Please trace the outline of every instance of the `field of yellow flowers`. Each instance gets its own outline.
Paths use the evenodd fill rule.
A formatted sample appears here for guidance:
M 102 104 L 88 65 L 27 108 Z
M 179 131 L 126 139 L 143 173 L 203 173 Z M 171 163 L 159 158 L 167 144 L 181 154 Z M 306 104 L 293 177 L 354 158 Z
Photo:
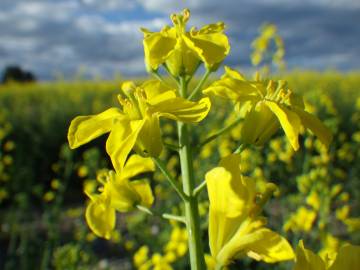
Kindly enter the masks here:
M 108 242 L 98 237 L 87 227 L 84 216 L 87 197 L 84 193 L 96 190 L 96 180 L 111 164 L 104 150 L 105 137 L 99 138 L 76 151 L 70 151 L 66 138 L 70 120 L 77 115 L 85 115 L 98 113 L 115 104 L 121 81 L 90 82 L 80 80 L 72 82 L 37 83 L 24 85 L 11 83 L 0 88 L 0 269 L 187 269 L 188 235 L 181 221 L 170 218 L 166 225 L 157 213 L 150 215 L 140 211 L 123 215 L 117 220 L 118 230 L 112 232 Z M 276 199 L 269 202 L 265 209 L 265 215 L 271 215 L 268 226 L 286 237 L 294 248 L 302 238 L 307 247 L 322 256 L 336 253 L 344 242 L 360 245 L 360 178 L 360 73 L 343 74 L 332 71 L 323 73 L 304 71 L 283 75 L 291 88 L 304 95 L 306 109 L 319 117 L 332 131 L 334 138 L 327 152 L 317 138 L 309 133 L 300 139 L 301 149 L 295 153 L 283 132 L 279 132 L 263 147 L 250 146 L 241 152 L 241 170 L 243 174 L 255 178 L 260 191 L 266 191 L 266 180 L 277 184 Z M 219 158 L 230 155 L 240 137 L 242 122 L 229 132 L 210 142 L 198 152 L 194 164 L 196 178 L 199 183 L 204 179 L 204 175 Z M 216 100 L 205 124 L 194 125 L 194 142 L 200 141 L 234 121 L 227 100 Z M 179 215 L 183 210 L 180 201 L 169 189 L 169 185 L 160 171 L 144 173 L 152 178 L 151 186 L 156 198 L 156 211 Z M 169 147 L 160 155 L 168 160 L 166 167 L 174 179 L 178 179 L 180 174 L 179 160 L 171 147 L 176 139 L 176 127 L 171 121 L 163 120 L 162 138 Z M 292 262 L 270 265 L 246 259 L 232 265 L 229 269 L 292 269 Z M 209 204 L 206 193 L 199 195 L 202 236 L 203 243 L 207 242 L 207 217 Z M 211 270 L 211 258 L 206 254 L 206 262 Z

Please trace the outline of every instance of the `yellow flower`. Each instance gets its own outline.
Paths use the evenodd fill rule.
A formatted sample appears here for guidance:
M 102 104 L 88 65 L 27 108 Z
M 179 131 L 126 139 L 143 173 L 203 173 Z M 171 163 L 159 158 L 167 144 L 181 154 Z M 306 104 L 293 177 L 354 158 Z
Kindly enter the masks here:
M 303 207 L 299 207 L 295 213 L 291 215 L 287 222 L 284 224 L 283 229 L 286 231 L 292 230 L 290 231 L 296 232 L 300 231 L 309 232 L 311 229 L 315 220 L 317 215 L 315 211 L 302 206 Z
M 132 155 L 128 160 L 120 174 L 110 171 L 106 177 L 98 178 L 98 181 L 103 185 L 99 190 L 101 194 L 92 194 L 85 191 L 88 196 L 91 200 L 86 209 L 86 220 L 90 228 L 97 236 L 109 239 L 111 238 L 113 229 L 115 228 L 116 216 L 115 211 L 124 212 L 130 211 L 137 205 L 141 205 L 147 207 L 151 207 L 154 199 L 149 183 L 145 180 L 138 180 L 130 181 L 129 179 L 134 177 L 142 173 L 155 170 L 154 165 L 151 159 L 147 158 L 143 158 L 137 155 Z
M 112 161 L 114 167 L 117 172 L 122 168 L 128 155 L 133 148 L 140 154 L 154 156 L 158 156 L 162 149 L 161 132 L 160 130 L 159 117 L 163 117 L 184 122 L 199 122 L 206 117 L 210 108 L 210 99 L 204 98 L 197 102 L 192 102 L 176 96 L 176 92 L 156 81 L 148 81 L 138 87 L 132 82 L 126 82 L 122 85 L 122 89 L 128 98 L 119 97 L 119 101 L 122 106 L 122 111 L 118 108 L 111 108 L 97 115 L 83 116 L 79 116 L 72 120 L 68 133 L 68 138 L 69 144 L 72 149 L 76 148 L 106 133 L 110 133 L 106 143 L 106 149 Z
M 293 270 L 346 270 L 355 270 L 360 269 L 360 246 L 349 245 L 345 245 L 341 247 L 334 261 L 330 260 L 323 261 L 321 257 L 317 255 L 310 250 L 305 248 L 302 239 L 297 247 L 296 254 L 296 262 L 295 266 Z
M 225 66 L 225 73 L 220 80 L 215 82 L 202 92 L 207 93 L 211 93 L 234 101 L 237 107 L 247 110 L 241 132 L 241 138 L 244 143 L 259 145 L 263 145 L 278 129 L 281 126 L 294 150 L 299 150 L 298 137 L 301 131 L 306 128 L 313 132 L 327 148 L 332 140 L 332 135 L 325 125 L 316 117 L 304 110 L 304 103 L 301 97 L 296 95 L 286 87 L 286 82 L 282 81 L 261 81 L 257 79 L 254 81 L 246 81 L 244 77 L 238 72 Z
M 349 232 L 355 232 L 360 231 L 360 219 L 359 217 L 356 217 L 352 218 L 347 218 L 344 222 L 347 226 L 348 233 Z
M 287 240 L 275 232 L 265 227 L 266 219 L 259 215 L 263 206 L 275 189 L 273 184 L 269 184 L 267 190 L 262 196 L 261 200 L 256 203 L 256 192 L 254 179 L 249 178 L 241 175 L 240 170 L 240 157 L 234 154 L 224 158 L 220 163 L 220 166 L 213 169 L 206 174 L 206 178 L 210 204 L 209 225 L 209 237 L 211 253 L 219 266 L 225 266 L 231 263 L 231 261 L 246 255 L 257 260 L 262 260 L 268 263 L 292 259 L 294 256 L 293 251 Z
M 134 265 L 138 268 L 147 261 L 148 261 L 149 258 L 148 253 L 149 255 L 149 250 L 148 246 L 141 246 L 136 252 L 133 257 L 133 261 Z
M 188 33 L 186 30 L 186 24 L 190 16 L 189 10 L 185 9 L 182 14 L 172 14 L 171 19 L 174 25 L 173 27 L 166 26 L 159 32 L 151 32 L 146 29 L 142 29 L 144 36 L 144 49 L 147 68 L 151 70 L 157 70 L 160 65 L 165 64 L 169 69 L 171 73 L 175 76 L 186 74 L 191 76 L 196 70 L 199 65 L 200 61 L 204 62 L 207 69 L 215 70 L 229 53 L 230 49 L 228 38 L 223 32 L 225 25 L 221 22 L 214 24 L 210 24 L 203 27 L 199 30 L 192 28 Z
M 55 193 L 52 191 L 47 191 L 43 196 L 43 200 L 46 202 L 50 202 L 54 200 L 55 196 Z

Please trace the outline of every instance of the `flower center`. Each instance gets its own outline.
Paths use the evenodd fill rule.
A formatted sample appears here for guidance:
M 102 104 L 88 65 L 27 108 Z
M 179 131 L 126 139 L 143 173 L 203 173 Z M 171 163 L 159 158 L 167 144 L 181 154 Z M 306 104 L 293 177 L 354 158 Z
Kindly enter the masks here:
M 141 88 L 136 86 L 133 82 L 125 82 L 122 86 L 122 90 L 126 98 L 120 95 L 118 95 L 118 99 L 120 104 L 122 105 L 124 113 L 128 115 L 131 120 L 138 120 L 143 119 L 146 113 L 148 106 L 146 102 L 147 98 L 144 89 Z

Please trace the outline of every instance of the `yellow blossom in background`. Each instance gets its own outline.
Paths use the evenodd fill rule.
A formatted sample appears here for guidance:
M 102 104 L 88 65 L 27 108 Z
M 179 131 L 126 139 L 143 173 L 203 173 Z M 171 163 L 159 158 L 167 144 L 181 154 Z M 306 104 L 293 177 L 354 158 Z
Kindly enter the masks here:
M 312 227 L 317 215 L 315 211 L 302 206 L 302 207 L 298 208 L 296 212 L 289 217 L 289 218 L 283 226 L 284 231 L 290 231 L 290 230 L 294 232 L 300 231 L 309 232 L 312 228 Z
M 133 257 L 133 261 L 134 265 L 138 268 L 146 262 L 149 258 L 148 253 L 149 255 L 149 248 L 146 246 L 141 246 L 136 252 Z
M 8 141 L 4 144 L 3 149 L 4 147 L 4 151 L 9 152 L 15 149 L 15 142 L 11 141 Z
M 355 232 L 360 231 L 360 218 L 358 217 L 356 218 L 347 218 L 344 222 L 347 226 L 347 230 L 350 232 Z
M 55 190 L 59 189 L 60 185 L 61 185 L 60 181 L 57 179 L 53 179 L 50 184 L 51 188 Z
M 230 47 L 228 39 L 223 33 L 225 26 L 223 22 L 207 25 L 198 30 L 193 27 L 188 33 L 186 25 L 190 17 L 190 11 L 185 9 L 182 14 L 172 14 L 171 19 L 174 25 L 173 27 L 166 26 L 159 32 L 152 32 L 143 28 L 144 38 L 143 44 L 144 44 L 145 59 L 146 65 L 149 70 L 157 70 L 161 64 L 165 64 L 173 76 L 183 75 L 188 75 L 192 76 L 200 64 L 200 61 L 204 63 L 206 68 L 210 70 L 217 69 L 220 64 L 230 51 Z
M 52 191 L 47 191 L 43 196 L 43 200 L 46 202 L 50 202 L 54 200 L 55 196 L 55 193 Z
M 294 256 L 293 251 L 287 240 L 275 232 L 265 227 L 266 219 L 260 215 L 263 206 L 275 190 L 274 185 L 270 183 L 266 192 L 262 195 L 262 199 L 256 203 L 256 198 L 257 194 L 254 180 L 241 175 L 240 168 L 240 156 L 233 154 L 222 159 L 218 167 L 214 168 L 206 174 L 206 179 L 210 203 L 209 222 L 209 237 L 211 253 L 218 266 L 225 266 L 229 264 L 234 260 L 244 256 L 248 256 L 256 260 L 260 260 L 270 263 L 292 259 Z
M 320 257 L 324 260 L 328 259 L 328 258 L 332 260 L 335 259 L 336 255 L 339 250 L 339 249 L 342 244 L 340 240 L 331 234 L 330 233 L 326 233 L 325 236 L 322 237 L 322 247 L 320 251 L 318 253 Z
M 177 226 L 175 226 L 172 230 L 169 242 L 167 244 L 164 249 L 164 250 L 166 254 L 170 253 L 175 255 L 175 259 L 178 258 L 182 257 L 187 253 L 188 249 L 188 237 L 186 228 L 181 228 Z
M 268 23 L 263 25 L 260 29 L 260 35 L 252 43 L 253 52 L 250 57 L 251 61 L 254 66 L 258 66 L 263 63 L 265 70 L 270 68 L 271 61 L 278 66 L 280 70 L 284 69 L 285 67 L 284 57 L 285 53 L 284 43 L 281 37 L 277 32 L 277 27 L 273 24 Z M 274 44 L 275 50 L 272 49 L 272 44 Z
M 286 87 L 286 81 L 262 81 L 258 78 L 254 81 L 247 81 L 242 74 L 228 67 L 225 67 L 225 73 L 220 80 L 216 81 L 203 91 L 206 94 L 212 94 L 232 100 L 238 109 L 243 108 L 246 112 L 241 132 L 241 142 L 251 144 L 262 145 L 270 139 L 278 129 L 280 125 L 294 150 L 299 150 L 299 145 L 298 138 L 303 129 L 308 129 L 315 134 L 324 145 L 328 147 L 332 139 L 332 134 L 328 129 L 318 118 L 304 110 L 305 106 L 302 98 L 294 93 Z
M 313 208 L 313 209 L 318 210 L 320 209 L 321 203 L 320 198 L 317 192 L 313 191 L 312 191 L 308 197 L 306 199 L 306 203 Z
M 349 215 L 350 211 L 350 207 L 349 205 L 345 205 L 341 207 L 336 209 L 336 218 L 339 220 L 343 221 L 347 219 Z
M 176 96 L 175 90 L 169 88 L 157 81 L 147 81 L 138 87 L 132 82 L 126 82 L 122 84 L 122 89 L 127 98 L 119 97 L 119 101 L 122 106 L 122 110 L 115 107 L 109 109 L 97 115 L 85 116 L 77 116 L 71 123 L 68 133 L 68 138 L 69 144 L 72 149 L 76 148 L 106 133 L 110 133 L 106 143 L 106 150 L 111 158 L 114 167 L 117 172 L 122 168 L 128 155 L 133 148 L 142 155 L 158 156 L 162 149 L 161 133 L 159 121 L 159 117 L 163 117 L 179 121 L 190 123 L 200 122 L 208 113 L 210 109 L 210 102 L 208 98 L 204 98 L 197 102 L 192 102 Z
M 110 171 L 106 177 L 98 178 L 102 186 L 99 190 L 101 194 L 86 193 L 91 200 L 86 209 L 86 220 L 90 228 L 97 236 L 109 239 L 111 238 L 116 222 L 116 211 L 122 212 L 126 212 L 134 209 L 136 205 L 141 205 L 147 207 L 151 207 L 154 199 L 149 183 L 145 180 L 136 180 L 130 181 L 130 179 L 144 172 L 154 171 L 154 165 L 151 159 L 141 157 L 137 155 L 132 155 L 128 160 L 122 169 L 120 174 Z
M 352 245 L 345 245 L 341 247 L 336 257 L 332 258 L 328 257 L 325 261 L 319 256 L 314 253 L 310 250 L 304 247 L 303 241 L 300 241 L 296 251 L 296 263 L 293 270 L 356 270 L 360 269 L 360 247 Z
M 88 176 L 89 171 L 87 166 L 83 165 L 79 167 L 77 173 L 80 178 L 83 178 Z

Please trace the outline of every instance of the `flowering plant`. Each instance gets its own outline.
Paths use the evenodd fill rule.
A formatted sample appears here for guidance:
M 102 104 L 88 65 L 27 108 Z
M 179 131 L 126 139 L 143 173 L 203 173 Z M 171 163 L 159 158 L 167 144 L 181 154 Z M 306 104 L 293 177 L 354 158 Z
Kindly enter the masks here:
M 245 148 L 264 145 L 282 127 L 294 151 L 300 148 L 298 137 L 307 129 L 314 133 L 327 148 L 330 144 L 332 137 L 330 131 L 317 117 L 306 111 L 302 98 L 291 91 L 282 80 L 276 81 L 268 79 L 262 80 L 258 76 L 253 80 L 248 80 L 241 74 L 231 68 L 225 67 L 225 75 L 204 89 L 204 85 L 210 74 L 218 69 L 230 50 L 228 38 L 224 32 L 225 24 L 221 22 L 204 26 L 199 31 L 195 28 L 187 29 L 190 14 L 189 10 L 185 10 L 180 14 L 170 15 L 174 27 L 166 26 L 159 32 L 152 32 L 143 28 L 145 61 L 148 72 L 158 79 L 143 82 L 139 87 L 132 82 L 123 83 L 119 101 L 122 108 L 111 108 L 97 115 L 76 117 L 71 123 L 68 135 L 70 147 L 76 148 L 106 133 L 110 133 L 106 143 L 106 150 L 110 157 L 115 171 L 111 171 L 98 180 L 101 182 L 100 193 L 87 193 L 91 201 L 86 210 L 86 218 L 90 228 L 100 237 L 109 238 L 115 227 L 116 211 L 125 212 L 138 209 L 154 216 L 155 212 L 151 208 L 155 199 L 148 180 L 134 179 L 141 173 L 155 170 L 155 165 L 162 172 L 182 201 L 184 212 L 178 216 L 161 213 L 162 217 L 184 223 L 186 227 L 190 258 L 191 269 L 222 269 L 245 256 L 268 263 L 295 259 L 295 255 L 289 242 L 281 235 L 266 226 L 266 219 L 262 213 L 263 207 L 277 189 L 275 184 L 267 183 L 262 193 L 257 191 L 256 180 L 241 173 L 241 153 Z M 208 171 L 200 184 L 196 178 L 193 161 L 196 150 L 242 123 L 239 145 L 232 153 L 221 160 L 218 166 Z M 210 96 L 226 98 L 234 102 L 235 121 L 202 141 L 195 148 L 193 130 L 197 123 L 205 120 L 211 108 Z M 209 201 L 209 223 L 208 227 L 210 254 L 205 256 L 200 225 L 199 204 L 199 195 L 207 186 Z M 164 145 L 177 152 L 180 160 L 181 181 L 175 179 L 160 156 Z M 176 121 L 178 137 L 175 145 L 164 144 L 162 137 L 161 117 Z M 308 260 L 308 253 L 300 243 L 297 253 L 297 262 L 295 269 L 306 263 L 311 264 L 314 260 Z M 153 263 L 160 267 L 155 269 L 168 269 L 171 256 L 162 257 L 158 255 Z M 205 72 L 202 78 L 192 90 L 190 82 L 201 65 L 205 66 Z M 175 86 L 171 86 L 163 78 L 160 72 L 162 67 L 174 81 Z M 343 251 L 334 265 L 345 263 Z M 148 251 L 142 248 L 142 253 L 137 256 L 136 265 L 141 265 L 141 254 Z M 351 270 L 359 266 L 359 261 L 353 260 Z M 351 249 L 351 257 L 359 253 L 359 249 Z

